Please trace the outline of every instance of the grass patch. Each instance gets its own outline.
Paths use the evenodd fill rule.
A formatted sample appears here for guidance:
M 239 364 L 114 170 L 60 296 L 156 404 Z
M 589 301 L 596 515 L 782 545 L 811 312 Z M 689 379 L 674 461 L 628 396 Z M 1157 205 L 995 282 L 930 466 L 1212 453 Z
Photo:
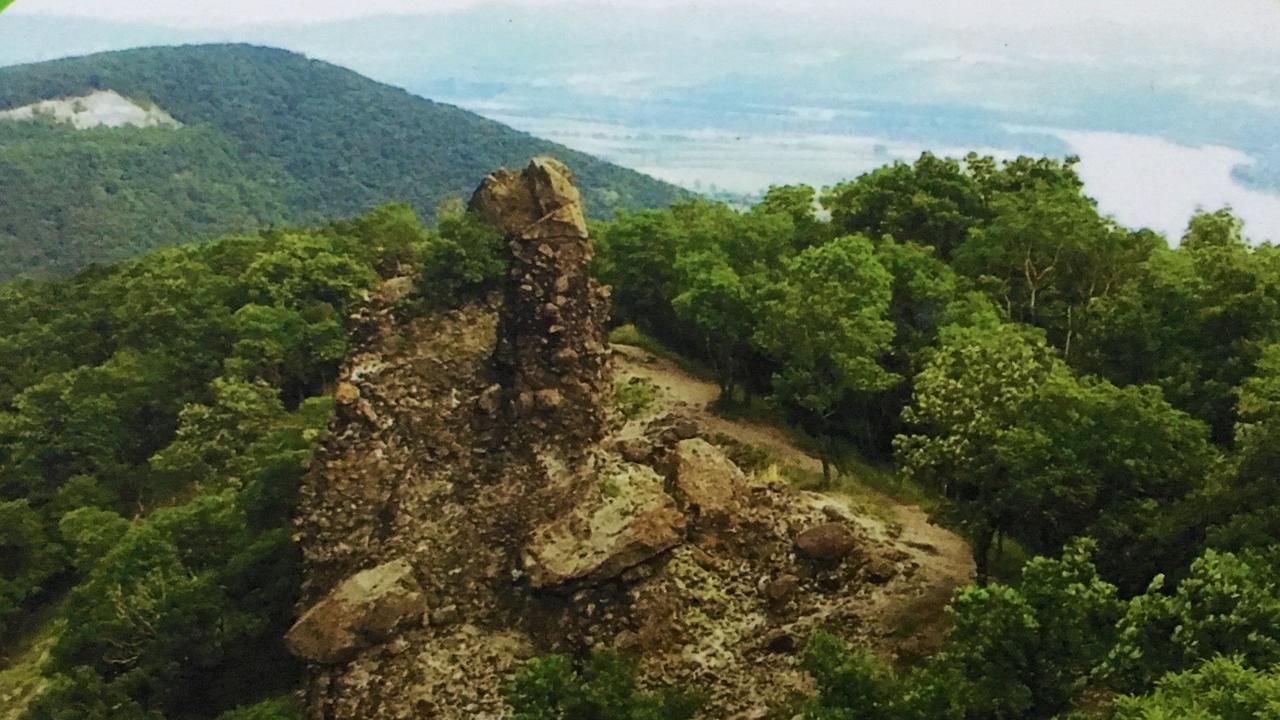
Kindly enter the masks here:
M 0 696 L 0 720 L 16 720 L 22 716 L 28 704 L 38 696 L 47 683 L 43 671 L 51 650 L 65 627 L 66 621 L 63 615 L 63 602 L 49 604 L 31 631 L 16 642 L 10 651 L 0 658 Z
M 841 449 L 837 464 L 842 470 L 842 477 L 851 477 L 866 487 L 888 496 L 900 503 L 919 506 L 927 512 L 932 513 L 937 508 L 940 498 L 933 492 L 899 473 L 891 464 L 874 462 L 861 455 L 857 450 L 848 447 Z
M 993 579 L 1006 584 L 1015 584 L 1020 580 L 1022 568 L 1034 555 L 1019 541 L 1012 537 L 1003 537 L 991 551 L 990 574 Z
M 611 330 L 608 338 L 610 343 L 637 347 L 651 354 L 671 362 L 688 374 L 703 380 L 712 380 L 715 374 L 705 364 L 676 352 L 654 337 L 641 330 L 633 324 L 628 323 L 616 327 Z
M 621 413 L 630 421 L 644 416 L 652 410 L 656 402 L 656 391 L 652 383 L 641 377 L 632 377 L 627 379 L 617 379 L 614 384 L 614 395 L 615 403 Z

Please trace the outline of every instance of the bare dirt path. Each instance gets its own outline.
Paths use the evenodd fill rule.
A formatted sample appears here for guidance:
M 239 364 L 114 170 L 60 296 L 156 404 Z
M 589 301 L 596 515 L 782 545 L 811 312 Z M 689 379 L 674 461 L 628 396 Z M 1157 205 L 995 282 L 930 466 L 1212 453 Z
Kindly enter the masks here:
M 926 653 L 935 648 L 945 627 L 942 610 L 955 588 L 973 581 L 974 567 L 970 547 L 962 538 L 949 530 L 929 522 L 927 514 L 918 505 L 904 504 L 872 488 L 863 486 L 851 506 L 874 507 L 876 512 L 863 514 L 855 519 L 874 538 L 893 537 L 902 544 L 919 568 L 913 580 L 918 586 L 913 597 L 888 598 L 881 614 L 882 625 L 887 628 L 899 627 L 901 639 L 919 647 L 902 649 L 908 654 Z M 671 361 L 634 346 L 613 344 L 617 377 L 640 377 L 655 386 L 659 405 L 683 411 L 714 433 L 722 433 L 743 443 L 767 450 L 774 459 L 811 473 L 821 473 L 820 461 L 795 444 L 788 434 L 776 427 L 748 421 L 724 418 L 710 411 L 709 407 L 720 395 L 715 384 L 693 376 Z M 842 493 L 829 493 L 834 496 L 850 497 Z

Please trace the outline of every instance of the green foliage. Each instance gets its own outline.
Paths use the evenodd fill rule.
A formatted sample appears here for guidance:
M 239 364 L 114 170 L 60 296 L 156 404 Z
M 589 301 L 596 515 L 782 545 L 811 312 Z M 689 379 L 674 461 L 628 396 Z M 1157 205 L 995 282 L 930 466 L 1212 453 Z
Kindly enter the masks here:
M 1280 670 L 1266 671 L 1248 667 L 1235 658 L 1216 657 L 1191 670 L 1166 676 L 1159 681 L 1154 692 L 1144 696 L 1116 698 L 1113 720 L 1254 720 L 1280 716 Z
M 499 230 L 470 215 L 459 212 L 442 212 L 437 235 L 428 241 L 425 248 L 425 260 L 420 282 L 423 296 L 438 304 L 447 304 L 480 291 L 492 289 L 506 272 L 508 264 L 503 238 Z
M 635 377 L 625 380 L 619 380 L 614 383 L 614 400 L 620 412 L 628 419 L 635 419 L 643 416 L 652 408 L 656 400 L 656 395 L 653 384 L 642 378 Z
M 12 304 L 0 306 L 1 351 L 26 360 L 0 372 L 0 524 L 5 530 L 1 612 L 5 623 L 29 613 L 54 579 L 73 584 L 63 610 L 65 626 L 44 669 L 51 682 L 29 712 L 33 718 L 113 718 L 212 717 L 225 709 L 290 687 L 300 670 L 280 639 L 293 614 L 300 577 L 290 524 L 296 489 L 315 440 L 327 424 L 333 403 L 325 394 L 347 349 L 345 318 L 386 273 L 417 273 L 436 235 L 400 206 L 314 230 L 284 230 L 165 250 L 59 281 L 17 283 L 0 290 Z M 238 711 L 241 717 L 297 717 L 287 701 L 271 701 Z
M 972 541 L 981 583 L 956 593 L 946 647 L 917 667 L 895 671 L 823 634 L 813 638 L 802 660 L 818 691 L 799 708 L 808 717 L 973 720 L 1060 717 L 1116 690 L 1116 717 L 1264 717 L 1273 707 L 1273 666 L 1280 662 L 1276 504 L 1280 438 L 1280 257 L 1272 246 L 1249 247 L 1231 213 L 1198 214 L 1178 250 L 1098 215 L 1068 160 L 924 157 L 867 174 L 823 193 L 832 221 L 820 219 L 811 187 L 773 188 L 757 207 L 739 213 L 720 203 L 692 200 L 595 224 L 597 274 L 611 284 L 622 325 L 613 338 L 711 368 L 728 410 L 769 413 L 808 435 L 829 468 L 855 448 L 883 460 L 891 442 L 906 487 L 929 489 L 921 504 Z M 411 201 L 310 230 L 279 230 L 168 249 L 56 282 L 23 281 L 0 287 L 0 624 L 17 625 L 56 588 L 70 585 L 64 631 L 46 669 L 50 682 L 33 718 L 297 717 L 283 693 L 298 673 L 278 640 L 291 614 L 299 569 L 288 526 L 299 476 L 333 405 L 325 395 L 347 350 L 346 317 L 384 279 L 422 278 L 404 306 L 447 305 L 496 287 L 506 267 L 499 233 L 445 203 L 434 231 L 420 225 L 417 195 Z M 579 663 L 559 656 L 533 662 L 506 694 L 519 718 L 691 718 L 697 706 L 686 693 L 643 693 L 625 660 L 599 652 Z M 1007 539 L 1035 554 L 1013 583 L 985 583 Z M 621 383 L 616 402 L 631 417 L 647 411 L 654 392 L 646 383 Z M 241 111 L 170 88 L 166 106 Z M 257 50 L 192 49 L 207 60 Z M 329 165 L 304 163 L 289 172 L 319 173 Z M 344 175 L 334 185 L 358 196 Z
M 113 549 L 129 529 L 129 521 L 113 511 L 85 505 L 63 515 L 58 525 L 59 531 L 63 540 L 72 552 L 72 564 L 81 574 L 87 574 L 100 559 Z
M 59 123 L 0 121 L 0 195 L 6 198 L 6 214 L 0 222 L 0 281 L 16 277 L 62 275 L 96 262 L 124 259 L 163 244 L 253 230 L 289 219 L 302 219 L 287 206 L 293 180 L 279 163 L 245 153 L 236 142 L 211 125 L 197 123 L 181 128 L 98 128 L 79 131 Z
M 890 718 L 890 705 L 894 700 L 893 685 L 896 681 L 888 667 L 869 652 L 851 650 L 836 636 L 820 631 L 812 636 L 805 648 L 800 667 L 814 679 L 817 689 L 815 696 L 804 706 L 803 715 L 807 720 L 878 720 Z
M 634 667 L 616 652 L 597 649 L 579 666 L 566 656 L 551 656 L 532 661 L 505 690 L 505 697 L 513 712 L 513 720 L 687 720 L 696 716 L 702 701 L 694 694 L 669 689 L 656 692 L 640 691 L 636 685 Z
M 1223 554 L 1210 550 L 1192 564 L 1190 573 L 1171 595 L 1162 593 L 1163 576 L 1154 579 L 1148 592 L 1132 599 L 1119 626 L 1120 639 L 1112 651 L 1106 667 L 1107 676 L 1123 690 L 1139 690 L 1167 672 L 1182 670 L 1218 655 L 1234 655 L 1249 667 L 1264 669 L 1280 663 L 1280 576 L 1275 559 L 1252 555 Z
M 55 542 L 39 514 L 26 499 L 0 502 L 0 639 L 6 637 L 11 629 L 10 623 L 18 616 L 25 603 L 39 596 L 46 588 L 46 584 L 62 570 L 66 560 L 61 546 Z
M 1198 488 L 1216 460 L 1202 425 L 1168 405 L 1155 387 L 1118 388 L 1103 380 L 1075 377 L 1040 337 L 1021 326 L 994 321 L 990 311 L 979 311 L 974 326 L 954 325 L 942 329 L 939 345 L 916 377 L 913 401 L 902 417 L 915 431 L 894 441 L 903 472 L 911 479 L 935 487 L 949 500 L 945 513 L 973 538 L 980 579 L 985 577 L 992 541 L 1008 533 L 1028 541 L 1039 552 L 1053 552 L 1074 535 L 1090 535 L 1102 541 L 1107 575 L 1136 593 L 1160 567 L 1188 562 L 1196 552 L 1153 512 L 1155 505 L 1176 503 Z
M 913 165 L 899 162 L 877 169 L 854 180 L 839 184 L 824 193 L 823 205 L 832 212 L 832 223 L 845 233 L 861 233 L 877 238 L 887 235 L 900 242 L 913 242 L 933 247 L 941 258 L 947 259 L 965 239 L 969 229 L 981 222 L 988 214 L 980 184 L 955 160 L 938 158 L 925 152 Z
M 447 198 L 471 192 L 479 179 L 498 166 L 520 167 L 535 155 L 552 154 L 575 169 L 589 212 L 607 218 L 619 209 L 664 206 L 685 194 L 675 187 L 515 130 L 455 107 L 426 100 L 344 69 L 284 51 L 243 45 L 208 45 L 129 50 L 0 69 L 0 109 L 107 89 L 157 105 L 185 125 L 181 128 L 105 128 L 80 131 L 50 123 L 0 122 L 0 194 L 7 202 L 0 224 L 0 279 L 68 273 L 94 262 L 126 258 L 155 246 L 361 213 L 383 203 L 402 200 L 426 218 Z
M 1265 347 L 1280 337 L 1280 253 L 1272 246 L 1249 247 L 1243 240 L 1239 223 L 1227 210 L 1193 216 L 1180 249 L 1155 253 L 1138 267 L 1137 277 L 1097 305 L 1094 325 L 1081 358 L 1082 366 L 1124 383 L 1158 384 L 1172 403 L 1210 424 L 1216 441 L 1229 442 L 1235 420 L 1235 389 L 1253 373 Z
M 893 279 L 876 258 L 872 243 L 862 236 L 843 236 L 826 244 L 804 250 L 788 262 L 780 281 L 764 290 L 755 342 L 781 365 L 773 380 L 776 399 L 798 424 L 816 437 L 830 439 L 837 431 L 832 426 L 843 406 L 893 385 L 901 379 L 879 364 L 893 337 L 894 325 L 887 319 Z M 823 455 L 829 460 L 833 458 L 829 448 Z

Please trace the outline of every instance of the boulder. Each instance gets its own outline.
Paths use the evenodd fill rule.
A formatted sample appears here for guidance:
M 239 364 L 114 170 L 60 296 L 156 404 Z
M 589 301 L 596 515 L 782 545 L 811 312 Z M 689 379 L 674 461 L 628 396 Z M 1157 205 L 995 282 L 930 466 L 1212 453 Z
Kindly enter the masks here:
M 744 474 L 721 450 L 700 438 L 679 440 L 666 459 L 668 479 L 677 498 L 688 508 L 713 521 L 727 521 L 737 512 L 746 481 Z
M 764 589 L 765 596 L 773 605 L 780 605 L 784 604 L 797 593 L 800 587 L 800 579 L 794 575 L 787 573 L 783 573 L 768 583 Z
M 304 613 L 285 636 L 286 646 L 296 656 L 312 662 L 326 664 L 343 662 L 350 659 L 360 650 L 386 640 L 401 626 L 421 619 L 427 608 L 421 588 L 414 577 L 412 567 L 406 559 L 398 559 L 358 573 L 346 579 Z
M 685 519 L 672 498 L 664 491 L 662 478 L 649 467 L 630 463 L 613 463 L 597 472 L 597 489 L 582 495 L 574 506 L 554 520 L 534 530 L 523 554 L 525 570 L 533 587 L 548 587 L 575 581 L 597 582 L 609 579 L 675 546 L 683 540 Z
M 886 558 L 878 557 L 870 560 L 864 568 L 864 573 L 868 581 L 879 586 L 892 580 L 898 574 L 898 570 L 894 563 Z
M 645 435 L 653 438 L 656 443 L 665 447 L 670 447 L 683 440 L 694 438 L 699 435 L 699 429 L 696 421 L 684 415 L 677 413 L 666 413 L 649 421 L 645 428 Z
M 799 533 L 795 539 L 795 547 L 800 554 L 811 559 L 830 561 L 842 560 L 856 545 L 856 537 L 846 525 L 836 522 L 829 522 L 809 528 Z
M 631 436 L 616 439 L 613 444 L 613 449 L 629 462 L 644 464 L 649 463 L 657 449 L 651 439 L 645 436 Z

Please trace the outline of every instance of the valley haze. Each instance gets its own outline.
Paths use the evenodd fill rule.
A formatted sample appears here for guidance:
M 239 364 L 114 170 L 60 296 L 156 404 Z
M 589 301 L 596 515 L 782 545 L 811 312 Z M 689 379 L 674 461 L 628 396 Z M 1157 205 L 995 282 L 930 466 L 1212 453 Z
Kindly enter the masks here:
M 271 3 L 113 3 L 90 0 L 19 0 L 0 20 L 0 65 L 144 45 L 225 41 L 258 43 L 303 52 L 435 100 L 449 103 L 696 191 L 753 197 L 770 185 L 802 182 L 822 186 L 918 153 L 1081 156 L 1080 172 L 1101 210 L 1129 226 L 1149 226 L 1177 242 L 1192 211 L 1229 205 L 1243 218 L 1252 241 L 1280 240 L 1280 147 L 1274 114 L 1280 106 L 1280 5 L 1267 1 L 1078 3 L 1066 8 L 1049 3 L 795 3 L 509 1 L 418 3 L 383 0 L 358 4 L 308 3 L 305 10 Z

